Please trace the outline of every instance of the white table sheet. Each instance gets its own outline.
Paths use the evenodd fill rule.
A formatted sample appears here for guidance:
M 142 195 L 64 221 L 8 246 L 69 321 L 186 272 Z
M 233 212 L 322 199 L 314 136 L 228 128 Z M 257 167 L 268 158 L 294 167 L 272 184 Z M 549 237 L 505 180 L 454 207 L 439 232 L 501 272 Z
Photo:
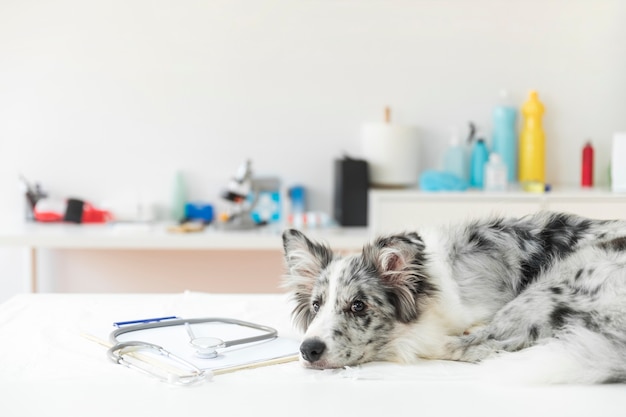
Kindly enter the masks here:
M 91 332 L 101 323 L 174 314 L 185 318 L 213 316 L 231 317 L 277 327 L 281 336 L 298 337 L 291 327 L 287 300 L 284 295 L 218 295 L 186 292 L 181 294 L 26 294 L 17 296 L 0 305 L 0 416 L 62 415 L 67 416 L 198 416 L 202 415 L 241 416 L 263 415 L 274 416 L 424 416 L 428 415 L 461 416 L 626 416 L 626 385 L 582 386 L 525 386 L 495 383 L 476 376 L 480 365 L 433 361 L 407 366 L 385 363 L 375 363 L 342 370 L 309 370 L 294 362 L 215 376 L 210 382 L 194 387 L 171 386 L 109 361 L 106 357 L 105 348 L 81 336 L 81 332 Z

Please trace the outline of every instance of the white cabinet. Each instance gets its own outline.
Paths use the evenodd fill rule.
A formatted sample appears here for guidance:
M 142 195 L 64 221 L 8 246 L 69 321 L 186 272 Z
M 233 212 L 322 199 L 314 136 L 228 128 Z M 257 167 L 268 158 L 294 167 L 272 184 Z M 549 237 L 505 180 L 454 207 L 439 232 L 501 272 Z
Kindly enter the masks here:
M 593 218 L 614 219 L 626 219 L 626 194 L 613 193 L 603 189 L 570 189 L 556 190 L 541 194 L 518 191 L 502 193 L 491 193 L 479 191 L 455 192 L 422 192 L 418 190 L 389 190 L 371 189 L 369 195 L 369 216 L 368 223 L 371 231 L 375 233 L 394 232 L 410 230 L 426 226 L 449 223 L 492 214 L 519 216 L 531 213 L 542 209 L 574 213 Z
M 603 219 L 626 219 L 626 194 L 611 193 L 607 191 L 606 193 L 588 194 L 570 194 L 562 195 L 556 194 L 549 197 L 547 208 L 554 211 L 561 211 L 574 213 L 592 218 Z

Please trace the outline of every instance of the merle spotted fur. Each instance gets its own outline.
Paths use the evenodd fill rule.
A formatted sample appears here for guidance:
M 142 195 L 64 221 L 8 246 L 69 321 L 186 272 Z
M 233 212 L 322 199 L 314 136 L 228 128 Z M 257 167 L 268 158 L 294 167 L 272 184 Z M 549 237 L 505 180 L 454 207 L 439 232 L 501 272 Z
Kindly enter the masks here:
M 375 361 L 415 362 L 420 358 L 476 362 L 507 357 L 508 352 L 514 352 L 525 371 L 536 373 L 528 377 L 550 382 L 626 382 L 626 222 L 595 220 L 562 213 L 542 212 L 520 218 L 490 217 L 450 227 L 378 237 L 358 254 L 344 255 L 333 252 L 327 245 L 312 242 L 298 230 L 286 230 L 283 235 L 287 272 L 284 283 L 294 302 L 293 321 L 305 334 L 301 347 L 302 363 L 311 368 L 333 368 Z

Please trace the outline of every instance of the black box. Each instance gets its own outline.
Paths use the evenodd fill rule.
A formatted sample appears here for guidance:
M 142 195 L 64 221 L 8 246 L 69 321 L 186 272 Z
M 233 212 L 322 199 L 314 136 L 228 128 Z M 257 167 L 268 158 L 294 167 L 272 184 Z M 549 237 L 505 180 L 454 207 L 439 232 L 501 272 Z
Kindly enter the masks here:
M 82 217 L 84 209 L 84 201 L 79 199 L 69 198 L 67 201 L 66 209 L 63 220 L 66 222 L 77 223 L 82 223 Z
M 335 160 L 334 167 L 334 194 L 333 215 L 336 221 L 342 226 L 367 226 L 368 204 L 368 198 L 369 178 L 368 165 L 366 161 L 346 157 L 340 160 Z

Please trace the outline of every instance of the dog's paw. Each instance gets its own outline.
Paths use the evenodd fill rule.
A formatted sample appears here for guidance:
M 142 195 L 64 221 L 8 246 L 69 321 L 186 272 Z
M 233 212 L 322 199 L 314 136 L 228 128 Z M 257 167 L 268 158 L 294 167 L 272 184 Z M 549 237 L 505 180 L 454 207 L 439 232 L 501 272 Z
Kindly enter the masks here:
M 450 338 L 446 344 L 445 348 L 447 359 L 459 361 L 476 363 L 488 358 L 496 356 L 501 350 L 500 346 L 493 340 L 486 340 L 478 334 L 472 333 Z

